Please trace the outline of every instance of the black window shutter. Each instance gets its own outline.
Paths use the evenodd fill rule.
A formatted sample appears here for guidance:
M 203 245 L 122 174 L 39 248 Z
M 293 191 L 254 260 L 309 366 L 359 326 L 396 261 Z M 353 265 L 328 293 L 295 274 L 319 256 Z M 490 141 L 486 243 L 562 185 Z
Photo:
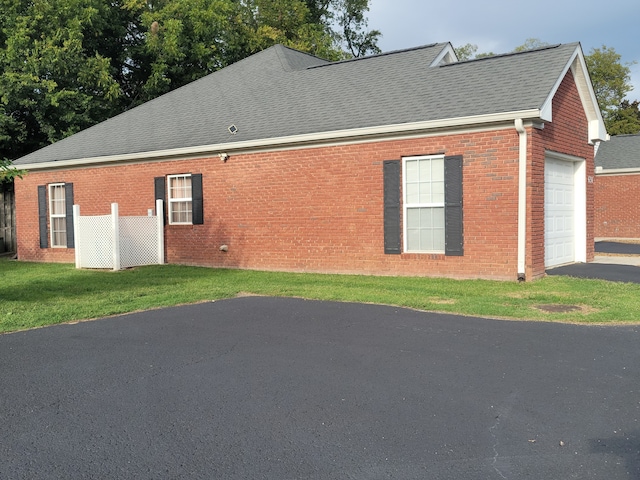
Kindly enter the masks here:
M 385 254 L 401 254 L 400 207 L 400 160 L 383 161 L 383 187 L 384 209 L 384 250 Z
M 203 211 L 203 195 L 202 178 L 202 174 L 192 174 L 192 224 L 204 224 Z
M 67 244 L 67 248 L 74 248 L 75 246 L 74 226 L 73 219 L 73 208 L 74 200 L 73 183 L 65 183 L 65 204 L 66 226 Z
M 39 232 L 40 248 L 48 248 L 49 244 L 48 239 L 49 239 L 47 231 L 47 189 L 46 185 L 41 185 L 37 187 L 38 193 L 38 202 L 39 224 Z
M 155 200 L 162 200 L 163 202 L 164 217 L 163 220 L 165 226 L 167 222 L 167 207 L 165 181 L 165 177 L 154 177 L 155 196 Z
M 462 156 L 445 157 L 445 255 L 454 256 L 463 256 L 463 178 L 462 174 L 463 158 Z

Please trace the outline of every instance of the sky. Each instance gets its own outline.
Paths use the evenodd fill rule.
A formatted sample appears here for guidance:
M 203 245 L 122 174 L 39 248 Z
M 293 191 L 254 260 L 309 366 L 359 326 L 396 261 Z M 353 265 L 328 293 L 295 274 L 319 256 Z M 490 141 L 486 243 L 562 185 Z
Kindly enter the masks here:
M 580 42 L 586 56 L 594 48 L 613 47 L 620 56 L 623 64 L 635 61 L 640 62 L 640 0 L 539 0 L 531 2 L 516 2 L 512 0 L 460 0 L 448 2 L 433 2 L 426 0 L 370 0 L 369 29 L 377 29 L 383 33 L 378 45 L 384 52 L 440 42 L 451 42 L 455 48 L 469 43 L 478 46 L 478 52 L 507 53 L 531 38 L 536 38 L 549 44 Z M 631 66 L 631 83 L 634 88 L 626 97 L 631 100 L 640 100 L 640 63 Z

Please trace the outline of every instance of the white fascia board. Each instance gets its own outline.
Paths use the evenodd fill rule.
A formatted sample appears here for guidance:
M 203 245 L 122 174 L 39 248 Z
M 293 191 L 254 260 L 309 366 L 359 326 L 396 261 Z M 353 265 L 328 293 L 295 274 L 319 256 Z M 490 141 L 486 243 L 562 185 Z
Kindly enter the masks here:
M 629 168 L 609 169 L 602 169 L 600 170 L 597 166 L 595 172 L 597 176 L 616 175 L 636 174 L 640 174 L 640 167 Z
M 16 165 L 16 167 L 27 170 L 41 170 L 120 163 L 126 163 L 159 160 L 166 160 L 189 157 L 193 158 L 214 155 L 221 153 L 234 154 L 256 151 L 275 150 L 294 147 L 300 148 L 325 145 L 328 143 L 350 141 L 355 143 L 366 140 L 387 139 L 409 134 L 418 134 L 436 131 L 443 135 L 450 131 L 466 127 L 479 127 L 508 122 L 512 123 L 517 118 L 533 121 L 541 119 L 538 108 L 520 111 L 420 122 L 372 127 L 263 139 L 153 151 L 96 157 L 74 159 Z
M 577 46 L 575 50 L 559 76 L 550 93 L 541 108 L 541 119 L 551 122 L 553 114 L 552 109 L 552 103 L 556 93 L 567 72 L 572 71 L 577 88 L 588 122 L 588 133 L 590 142 L 603 141 L 607 139 L 606 129 L 604 123 L 590 79 L 581 47 Z

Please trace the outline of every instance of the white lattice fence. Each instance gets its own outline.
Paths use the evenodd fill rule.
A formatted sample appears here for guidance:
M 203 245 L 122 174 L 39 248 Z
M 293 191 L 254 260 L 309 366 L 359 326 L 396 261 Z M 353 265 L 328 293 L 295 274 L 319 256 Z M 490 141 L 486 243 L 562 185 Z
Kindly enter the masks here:
M 80 206 L 74 204 L 74 224 L 76 239 L 76 268 L 110 268 L 117 270 L 135 266 L 164 263 L 163 212 L 163 205 L 160 199 L 156 204 L 156 216 L 119 217 L 117 204 L 112 204 L 112 215 L 92 216 L 80 216 Z
M 126 268 L 132 266 L 154 264 L 159 263 L 158 253 L 159 234 L 157 226 L 158 221 L 157 217 L 142 216 L 138 217 L 119 217 L 120 243 L 120 259 L 121 267 Z M 159 221 L 162 222 L 162 216 Z
M 75 237 L 76 268 L 113 268 L 113 240 L 112 215 L 76 217 L 74 213 L 74 221 L 76 225 L 74 229 Z

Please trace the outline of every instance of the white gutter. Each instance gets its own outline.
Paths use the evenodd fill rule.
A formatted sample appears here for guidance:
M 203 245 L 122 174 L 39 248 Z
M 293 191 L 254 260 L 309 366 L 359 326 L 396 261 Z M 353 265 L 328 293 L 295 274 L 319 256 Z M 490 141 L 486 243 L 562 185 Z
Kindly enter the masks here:
M 608 169 L 604 169 L 601 167 L 596 167 L 595 171 L 596 175 L 602 176 L 611 175 L 639 174 L 640 172 L 640 168 L 637 167 L 633 168 L 628 168 Z
M 449 119 L 361 128 L 308 134 L 207 145 L 135 153 L 42 162 L 27 164 L 14 164 L 16 167 L 29 170 L 50 169 L 113 163 L 120 163 L 190 157 L 216 155 L 220 153 L 235 154 L 276 149 L 302 147 L 337 141 L 361 141 L 367 137 L 388 136 L 450 128 L 459 128 L 467 126 L 475 126 L 512 121 L 516 118 L 526 118 L 535 119 L 540 118 L 540 109 L 531 109 L 521 111 L 463 117 Z
M 526 197 L 526 189 L 527 181 L 526 177 L 527 171 L 527 133 L 521 118 L 515 119 L 515 128 L 519 135 L 519 164 L 518 187 L 518 239 L 517 264 L 518 280 L 525 280 L 526 264 Z

